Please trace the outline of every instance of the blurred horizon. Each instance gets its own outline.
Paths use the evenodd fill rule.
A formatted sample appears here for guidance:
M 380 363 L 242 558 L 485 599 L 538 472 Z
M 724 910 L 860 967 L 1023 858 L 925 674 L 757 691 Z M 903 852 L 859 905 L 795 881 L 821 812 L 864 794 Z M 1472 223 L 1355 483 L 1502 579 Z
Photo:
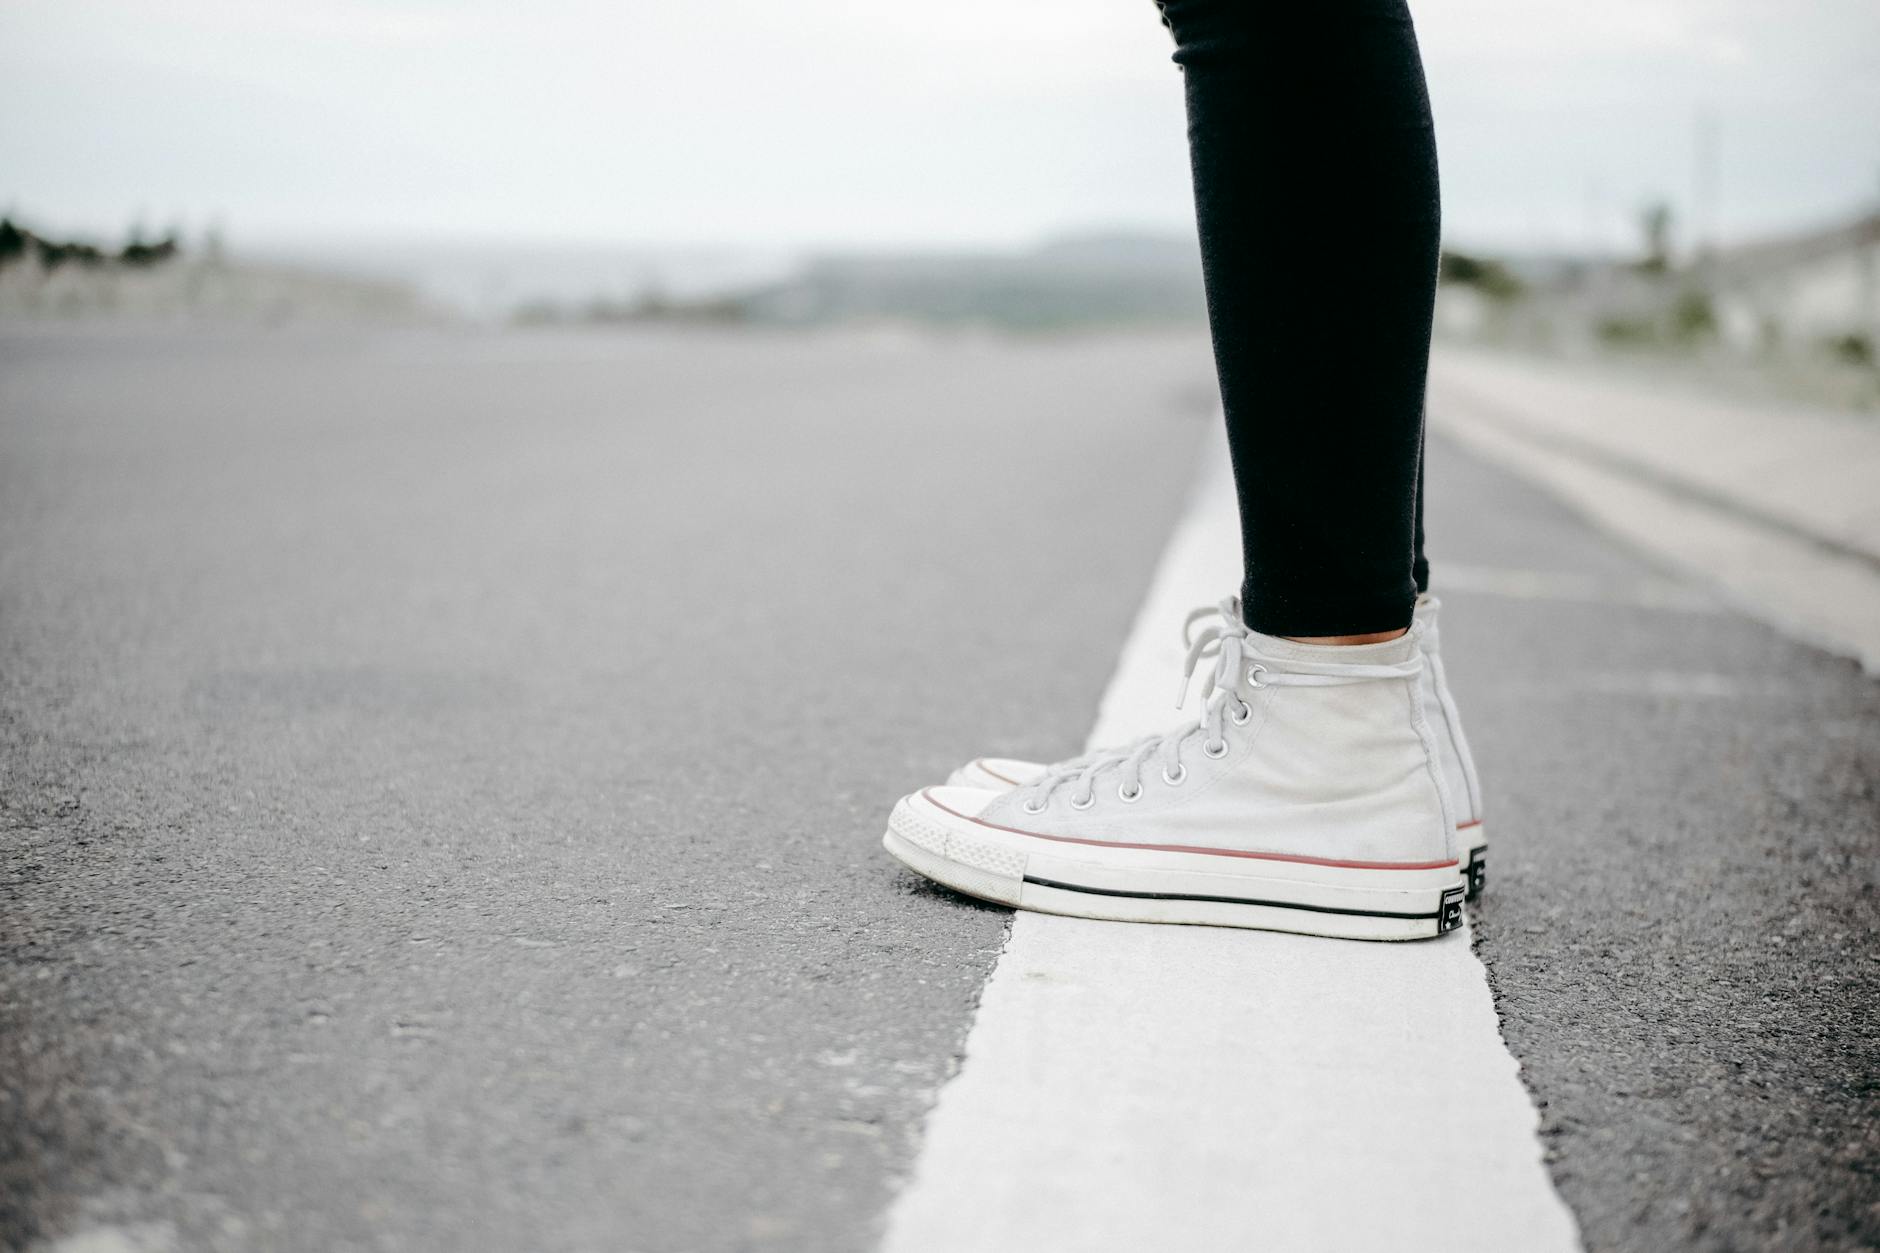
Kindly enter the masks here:
M 115 238 L 128 228 L 222 235 L 240 253 L 424 246 L 825 252 L 1020 249 L 1054 238 L 1094 233 L 1192 235 L 1180 78 L 1149 0 L 1041 0 L 1020 10 L 981 2 L 857 14 L 834 0 L 804 0 L 785 12 L 746 0 L 625 11 L 593 0 L 554 0 L 519 11 L 497 3 L 344 0 L 312 10 L 230 0 L 177 0 L 158 16 L 128 0 L 16 0 L 0 10 L 0 208 L 57 232 Z M 1493 253 L 1594 255 L 1634 249 L 1641 210 L 1668 203 L 1690 242 L 1736 243 L 1823 227 L 1873 205 L 1880 188 L 1880 6 L 1849 0 L 1780 9 L 1765 0 L 1603 0 L 1564 11 L 1464 0 L 1423 0 L 1413 6 L 1428 66 L 1443 163 L 1446 235 L 1458 248 Z
M 269 0 L 178 0 L 156 13 L 129 0 L 12 0 L 0 10 L 0 289 L 0 319 L 455 321 L 508 325 L 920 326 L 1024 332 L 1201 324 L 1205 307 L 1191 196 L 1181 75 L 1151 0 L 1060 0 L 859 10 L 838 0 L 699 0 L 687 6 L 622 7 L 595 0 L 339 0 L 311 9 Z M 1880 408 L 1880 3 L 1850 0 L 1779 9 L 1771 0 L 1596 0 L 1566 9 L 1477 0 L 1413 0 L 1441 151 L 1444 233 L 1438 338 L 1577 359 L 1643 363 L 1843 409 Z M 1329 265 L 1317 272 L 1355 305 L 1373 294 Z M 1274 185 L 1269 194 L 1312 206 L 1313 188 Z

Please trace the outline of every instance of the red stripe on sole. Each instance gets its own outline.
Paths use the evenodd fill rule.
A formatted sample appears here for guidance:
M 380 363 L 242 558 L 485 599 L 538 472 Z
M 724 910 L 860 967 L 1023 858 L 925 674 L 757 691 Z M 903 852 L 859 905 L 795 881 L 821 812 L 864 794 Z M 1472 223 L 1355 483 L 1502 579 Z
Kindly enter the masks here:
M 934 806 L 955 817 L 988 828 L 1050 841 L 1102 847 L 1186 853 L 1313 865 L 1326 867 L 1374 870 L 1424 870 L 1459 867 L 1459 860 L 1443 860 L 1413 863 L 1364 861 L 1322 858 L 1305 855 L 1248 851 L 1196 846 L 1135 843 L 1053 835 L 1019 829 L 992 823 L 956 811 L 932 797 L 930 789 L 923 789 L 921 796 Z
M 1018 786 L 1018 781 L 1003 775 L 986 765 L 985 759 L 975 759 L 974 764 L 985 773 L 998 780 L 1012 786 Z

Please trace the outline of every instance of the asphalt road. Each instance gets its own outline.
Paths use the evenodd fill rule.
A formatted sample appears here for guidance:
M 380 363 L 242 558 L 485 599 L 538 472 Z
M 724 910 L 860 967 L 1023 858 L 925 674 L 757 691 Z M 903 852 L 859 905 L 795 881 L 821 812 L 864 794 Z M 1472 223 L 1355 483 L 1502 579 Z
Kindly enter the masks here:
M 1076 748 L 1184 494 L 1211 400 L 1206 346 L 1192 336 L 1015 342 L 856 335 L 13 333 L 0 342 L 0 1242 L 109 1228 L 127 1249 L 867 1249 L 1004 934 L 1004 915 L 914 883 L 875 844 L 888 803 L 974 751 L 1046 755 Z M 1857 1247 L 1877 1241 L 1876 852 L 1880 695 L 1852 669 L 1708 604 L 1526 486 L 1437 444 L 1429 526 L 1438 580 L 1452 567 L 1445 647 L 1490 786 L 1493 874 L 1477 927 L 1512 1046 L 1543 1106 L 1557 1180 L 1594 1249 Z
M 8 341 L 0 379 L 0 605 L 5 781 L 6 1239 L 105 1224 L 181 1248 L 833 1249 L 866 1248 L 924 1108 L 954 1058 L 1007 921 L 897 873 L 877 844 L 889 803 L 982 747 L 1046 753 L 1079 743 L 1182 498 L 1206 408 L 1207 355 L 1194 338 L 1037 346 L 697 335 L 305 336 L 115 337 Z

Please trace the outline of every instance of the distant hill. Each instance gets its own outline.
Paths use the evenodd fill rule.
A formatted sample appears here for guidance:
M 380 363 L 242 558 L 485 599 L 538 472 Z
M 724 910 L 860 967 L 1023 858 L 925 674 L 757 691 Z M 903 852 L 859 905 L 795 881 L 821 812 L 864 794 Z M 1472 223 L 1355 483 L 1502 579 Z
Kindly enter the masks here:
M 1112 234 L 1060 238 L 1025 252 L 995 252 L 826 255 L 812 259 L 790 278 L 737 296 L 736 302 L 746 318 L 762 322 L 798 324 L 889 319 L 1036 329 L 1097 324 L 1133 324 L 1199 320 L 1205 313 L 1199 252 L 1193 240 L 1150 235 Z

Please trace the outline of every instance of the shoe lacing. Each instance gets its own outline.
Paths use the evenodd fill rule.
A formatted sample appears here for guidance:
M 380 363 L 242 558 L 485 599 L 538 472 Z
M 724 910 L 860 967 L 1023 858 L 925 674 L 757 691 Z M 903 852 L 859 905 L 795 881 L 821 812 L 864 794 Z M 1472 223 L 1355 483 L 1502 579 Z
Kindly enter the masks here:
M 1290 686 L 1322 687 L 1416 676 L 1423 664 L 1419 650 L 1407 662 L 1392 664 L 1358 663 L 1280 658 L 1259 652 L 1243 620 L 1238 596 L 1192 611 L 1184 621 L 1183 638 L 1187 651 L 1175 707 L 1182 708 L 1199 663 L 1212 658 L 1214 665 L 1202 686 L 1200 714 L 1195 721 L 1171 732 L 1146 737 L 1122 748 L 1091 753 L 1053 767 L 1017 793 L 1026 813 L 1041 814 L 1057 789 L 1072 785 L 1071 806 L 1081 810 L 1093 804 L 1098 776 L 1115 772 L 1119 799 L 1131 803 L 1143 794 L 1143 767 L 1153 758 L 1160 763 L 1163 781 L 1174 787 L 1187 779 L 1182 750 L 1199 736 L 1202 754 L 1216 760 L 1228 751 L 1227 725 L 1245 725 L 1253 710 L 1237 694 L 1237 682 L 1244 667 L 1249 687 Z M 1217 620 L 1195 631 L 1196 624 L 1209 616 Z

